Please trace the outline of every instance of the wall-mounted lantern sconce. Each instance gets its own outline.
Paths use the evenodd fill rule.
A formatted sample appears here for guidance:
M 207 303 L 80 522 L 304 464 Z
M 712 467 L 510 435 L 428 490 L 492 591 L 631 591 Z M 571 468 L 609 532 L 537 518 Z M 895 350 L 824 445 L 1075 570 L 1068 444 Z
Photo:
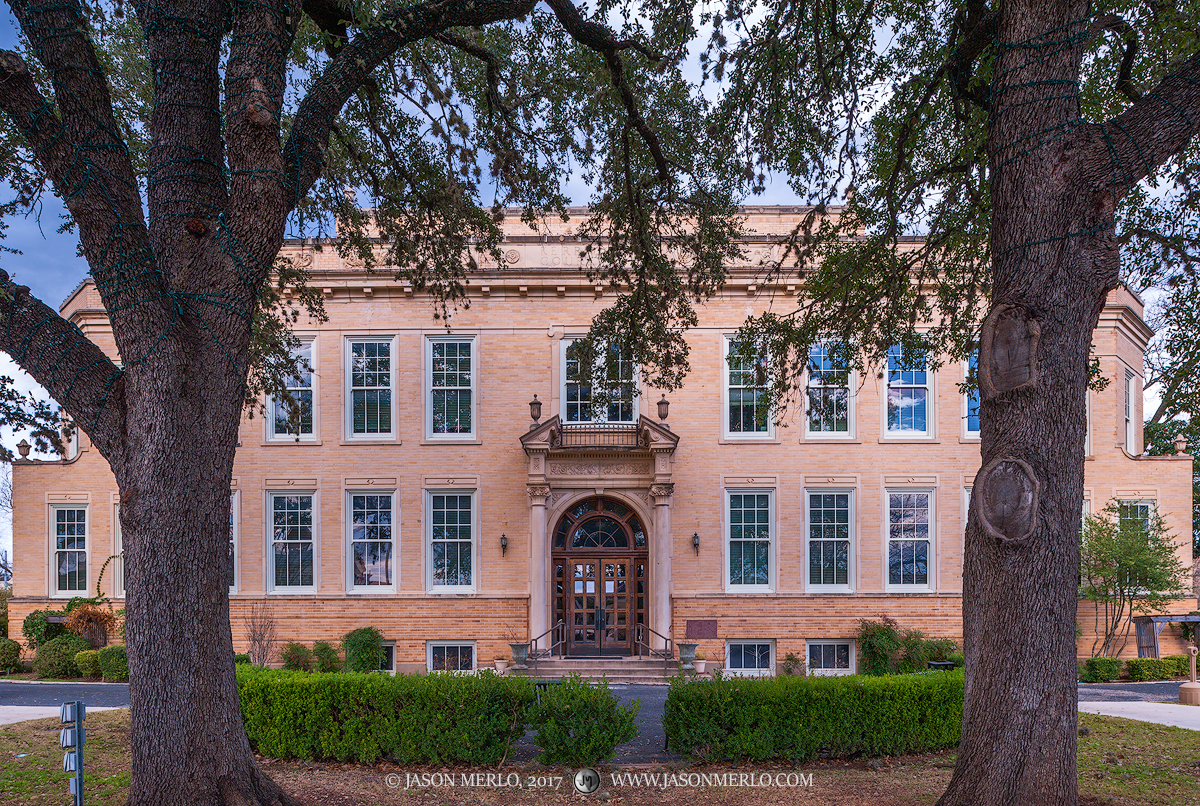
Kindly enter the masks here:
M 661 399 L 657 402 L 658 416 L 664 423 L 668 417 L 669 402 L 664 393 Z
M 692 543 L 696 556 L 698 556 L 700 541 L 698 533 L 694 532 L 692 539 Z
M 538 399 L 536 393 L 533 398 L 529 403 L 531 417 L 535 423 L 540 419 L 542 404 Z
M 502 555 L 506 554 L 508 546 L 508 541 L 506 535 L 503 533 L 500 539 L 500 544 L 502 551 Z

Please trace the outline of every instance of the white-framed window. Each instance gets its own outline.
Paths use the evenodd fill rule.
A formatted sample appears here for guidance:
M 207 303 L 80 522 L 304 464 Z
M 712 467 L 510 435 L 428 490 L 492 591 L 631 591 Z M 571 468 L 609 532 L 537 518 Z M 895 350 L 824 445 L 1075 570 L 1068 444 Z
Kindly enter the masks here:
M 271 514 L 271 590 L 277 592 L 312 592 L 315 588 L 315 550 L 316 538 L 314 522 L 315 493 L 309 492 L 270 492 L 268 496 Z
M 888 509 L 886 527 L 887 559 L 887 585 L 889 589 L 931 590 L 933 586 L 933 545 L 935 519 L 933 490 L 890 489 L 885 492 Z
M 231 594 L 236 593 L 238 588 L 238 554 L 240 522 L 240 496 L 238 491 L 232 491 L 229 500 L 230 507 L 229 512 L 229 549 L 227 571 L 228 587 Z
M 853 433 L 853 400 L 850 390 L 850 371 L 844 347 L 835 342 L 819 342 L 810 346 L 807 365 L 805 434 L 809 437 L 850 437 Z
M 476 659 L 475 642 L 463 641 L 428 641 L 427 646 L 427 669 L 431 672 L 473 672 L 476 668 Z
M 467 490 L 427 490 L 426 495 L 427 504 L 428 586 L 431 592 L 472 592 L 476 583 L 475 556 L 475 492 Z
M 927 353 L 923 350 L 905 350 L 897 344 L 888 350 L 888 381 L 886 407 L 886 431 L 889 436 L 909 436 L 922 437 L 931 435 L 930 398 L 930 375 L 927 369 Z
M 964 406 L 964 416 L 963 435 L 967 438 L 980 438 L 980 421 L 979 417 L 980 403 L 980 391 L 978 377 L 978 350 L 970 355 L 964 363 L 964 380 L 971 387 L 963 394 Z
M 764 591 L 772 589 L 772 560 L 774 541 L 774 490 L 761 490 L 727 489 L 726 494 L 726 515 L 727 591 Z
M 111 566 L 113 598 L 125 599 L 125 591 L 123 543 L 120 519 L 120 507 L 117 503 L 113 508 L 113 538 Z
M 395 592 L 397 585 L 396 548 L 395 544 L 396 528 L 395 504 L 397 499 L 393 491 L 353 491 L 346 492 L 348 522 L 347 526 L 349 554 L 347 565 L 349 571 L 348 590 L 355 592 Z
M 268 421 L 269 438 L 278 441 L 315 439 L 316 433 L 315 423 L 314 348 L 314 339 L 301 337 L 300 343 L 291 353 L 300 360 L 297 374 L 285 379 L 285 386 L 295 404 L 289 404 L 286 399 L 271 399 L 269 407 L 272 414 Z M 296 423 L 288 423 L 294 407 L 297 411 Z
M 851 590 L 854 582 L 854 530 L 853 493 L 849 490 L 830 490 L 808 489 L 805 495 L 807 543 L 807 588 L 812 589 Z
M 846 675 L 855 673 L 856 667 L 855 645 L 854 641 L 827 640 L 807 641 L 807 654 L 809 675 L 818 676 Z
M 725 672 L 732 675 L 747 676 L 771 676 L 774 668 L 774 642 L 769 640 L 732 640 L 727 642 Z
M 376 671 L 386 674 L 392 675 L 396 675 L 396 649 L 394 641 L 386 641 L 382 643 L 382 658 L 380 666 Z
M 1124 527 L 1136 525 L 1148 531 L 1151 525 L 1151 521 L 1155 510 L 1156 502 L 1150 498 L 1140 500 L 1118 500 L 1117 505 L 1119 526 Z
M 750 437 L 769 438 L 773 436 L 773 424 L 770 414 L 768 394 L 766 388 L 765 357 L 752 350 L 743 349 L 734 336 L 728 335 L 724 337 L 723 377 L 726 394 L 724 429 L 726 437 Z
M 1136 421 L 1135 415 L 1136 411 L 1134 396 L 1136 385 L 1134 372 L 1126 369 L 1124 379 L 1124 445 L 1126 452 L 1132 455 L 1136 455 L 1137 442 L 1135 429 Z
M 347 337 L 345 345 L 345 432 L 347 440 L 384 440 L 393 438 L 395 433 L 395 339 L 388 336 Z
M 477 433 L 476 394 L 477 364 L 478 359 L 475 339 L 468 337 L 435 337 L 426 340 L 426 363 L 428 374 L 426 381 L 426 434 L 429 439 L 473 439 Z
M 563 343 L 563 422 L 587 422 L 631 423 L 635 421 L 637 409 L 635 401 L 637 369 L 631 358 L 615 345 L 600 346 L 597 350 L 594 365 L 589 366 L 578 339 L 564 338 Z M 608 403 L 597 410 L 600 390 Z
M 86 595 L 88 588 L 87 563 L 88 557 L 88 525 L 89 513 L 87 507 L 63 506 L 53 506 L 50 511 L 53 566 L 53 595 Z

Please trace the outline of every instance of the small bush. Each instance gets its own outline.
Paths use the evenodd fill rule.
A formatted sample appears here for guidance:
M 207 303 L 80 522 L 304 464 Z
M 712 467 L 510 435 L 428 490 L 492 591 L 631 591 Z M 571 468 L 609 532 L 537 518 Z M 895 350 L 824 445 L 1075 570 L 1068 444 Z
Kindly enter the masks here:
M 1142 658 L 1128 660 L 1125 668 L 1130 680 L 1137 682 L 1142 681 L 1165 680 L 1174 676 L 1175 663 L 1166 659 Z
M 629 741 L 637 735 L 635 719 L 641 701 L 635 701 L 631 706 L 621 706 L 604 681 L 595 686 L 584 682 L 577 675 L 572 675 L 546 688 L 541 694 L 540 701 L 530 709 L 530 723 L 536 734 L 534 741 L 543 751 L 539 760 L 544 764 L 562 764 L 578 767 L 589 766 L 608 759 L 617 745 Z
M 99 677 L 101 673 L 99 663 L 98 654 L 98 650 L 87 649 L 76 653 L 74 661 L 83 677 Z
M 84 601 L 69 610 L 66 626 L 69 631 L 86 639 L 92 647 L 98 648 L 107 644 L 110 633 L 116 628 L 117 618 L 112 611 L 101 607 L 93 603 Z
M 496 764 L 509 753 L 511 743 L 524 734 L 527 710 L 534 699 L 533 682 L 523 677 L 502 677 L 486 671 L 478 675 L 433 674 L 429 675 L 310 674 L 239 665 L 237 675 L 243 721 L 249 740 L 259 754 L 276 758 L 323 759 L 372 763 L 385 756 L 400 764 L 450 763 Z
M 48 616 L 64 616 L 64 611 L 44 610 L 36 610 L 29 613 L 25 618 L 22 625 L 22 632 L 27 641 L 27 646 L 31 649 L 36 649 L 40 646 L 68 632 L 65 623 L 49 623 Z
M 61 678 L 80 677 L 81 673 L 75 662 L 76 653 L 90 648 L 87 641 L 79 636 L 67 633 L 49 641 L 37 648 L 33 664 L 33 669 L 37 677 L 42 678 L 52 677 Z
M 1082 682 L 1092 683 L 1101 682 L 1111 682 L 1120 676 L 1124 662 L 1118 658 L 1094 657 L 1086 660 L 1083 665 Z
M 384 661 L 383 637 L 379 630 L 372 627 L 365 627 L 348 632 L 342 639 L 342 647 L 345 657 L 344 667 L 346 671 L 357 672 L 368 672 L 380 669 Z
M 945 659 L 954 663 L 956 667 L 963 667 L 965 664 L 965 658 L 964 653 L 960 651 L 956 651 L 947 655 Z
M 331 645 L 324 641 L 318 641 L 314 643 L 312 650 L 315 661 L 315 670 L 322 673 L 336 672 L 341 670 L 342 664 L 336 649 Z
M 103 679 L 108 682 L 128 682 L 129 672 L 126 649 L 125 645 L 111 645 L 98 651 L 98 660 Z
M 295 671 L 311 671 L 314 663 L 313 652 L 303 644 L 295 642 L 287 642 L 280 651 L 284 669 Z
M 1190 676 L 1190 663 L 1188 655 L 1169 655 L 1162 659 L 1168 666 L 1171 677 L 1186 677 Z
M 895 621 L 885 616 L 879 621 L 861 620 L 858 639 L 861 655 L 859 668 L 862 673 L 871 675 L 904 674 L 927 670 L 929 662 L 954 660 L 953 655 L 959 654 L 957 646 L 952 640 L 944 638 L 931 638 L 918 630 L 901 630 Z
M 9 616 L 8 609 L 8 601 L 12 596 L 12 589 L 11 585 L 0 584 L 0 638 L 8 638 L 8 620 Z
M 676 677 L 669 688 L 663 720 L 668 748 L 707 761 L 747 758 L 809 760 L 821 754 L 834 757 L 895 755 L 955 747 L 959 742 L 963 709 L 964 675 L 959 671 L 941 673 L 877 677 L 858 676 L 749 678 L 719 677 L 710 681 L 688 682 Z
M 235 665 L 242 664 L 251 664 L 250 656 L 245 653 L 238 653 L 234 655 L 234 659 Z
M 20 659 L 21 649 L 19 642 L 6 638 L 0 638 L 0 671 L 9 672 L 15 672 L 20 671 L 22 667 Z

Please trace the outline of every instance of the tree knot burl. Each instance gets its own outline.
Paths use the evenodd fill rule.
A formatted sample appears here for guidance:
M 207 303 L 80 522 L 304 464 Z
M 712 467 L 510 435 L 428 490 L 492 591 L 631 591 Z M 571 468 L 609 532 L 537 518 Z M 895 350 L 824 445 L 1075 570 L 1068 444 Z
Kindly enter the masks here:
M 1040 326 L 1032 311 L 1021 305 L 1001 304 L 993 308 L 982 324 L 979 361 L 979 384 L 983 399 L 990 399 L 1001 393 L 1033 385 L 1037 378 L 1037 355 L 1040 336 Z
M 1029 465 L 1020 459 L 1010 458 L 1001 458 L 992 461 L 980 470 L 976 477 L 972 494 L 975 499 L 979 520 L 986 534 L 1005 543 L 1022 543 L 1028 540 L 1033 532 L 1037 517 L 1039 483 Z

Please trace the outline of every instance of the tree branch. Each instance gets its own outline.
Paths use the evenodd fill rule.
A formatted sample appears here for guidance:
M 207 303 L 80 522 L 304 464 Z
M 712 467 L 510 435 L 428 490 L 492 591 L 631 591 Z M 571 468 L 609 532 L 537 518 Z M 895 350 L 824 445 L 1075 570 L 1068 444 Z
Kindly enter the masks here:
M 0 270 L 0 349 L 9 354 L 22 369 L 29 373 L 91 438 L 96 447 L 115 468 L 122 460 L 125 409 L 123 373 L 94 342 L 90 340 L 74 325 L 29 293 L 29 288 L 12 283 L 6 273 Z
M 1168 75 L 1130 107 L 1107 123 L 1087 126 L 1091 152 L 1085 163 L 1085 180 L 1093 188 L 1111 188 L 1115 199 L 1120 199 L 1136 184 L 1185 147 L 1200 127 L 1200 53 L 1194 53 L 1174 72 Z
M 1136 31 L 1127 21 L 1114 13 L 1094 19 L 1089 28 L 1089 39 L 1093 38 L 1105 30 L 1114 32 L 1125 39 L 1122 58 L 1115 87 L 1131 101 L 1137 102 L 1142 96 L 1132 82 L 1132 69 L 1139 47 Z

